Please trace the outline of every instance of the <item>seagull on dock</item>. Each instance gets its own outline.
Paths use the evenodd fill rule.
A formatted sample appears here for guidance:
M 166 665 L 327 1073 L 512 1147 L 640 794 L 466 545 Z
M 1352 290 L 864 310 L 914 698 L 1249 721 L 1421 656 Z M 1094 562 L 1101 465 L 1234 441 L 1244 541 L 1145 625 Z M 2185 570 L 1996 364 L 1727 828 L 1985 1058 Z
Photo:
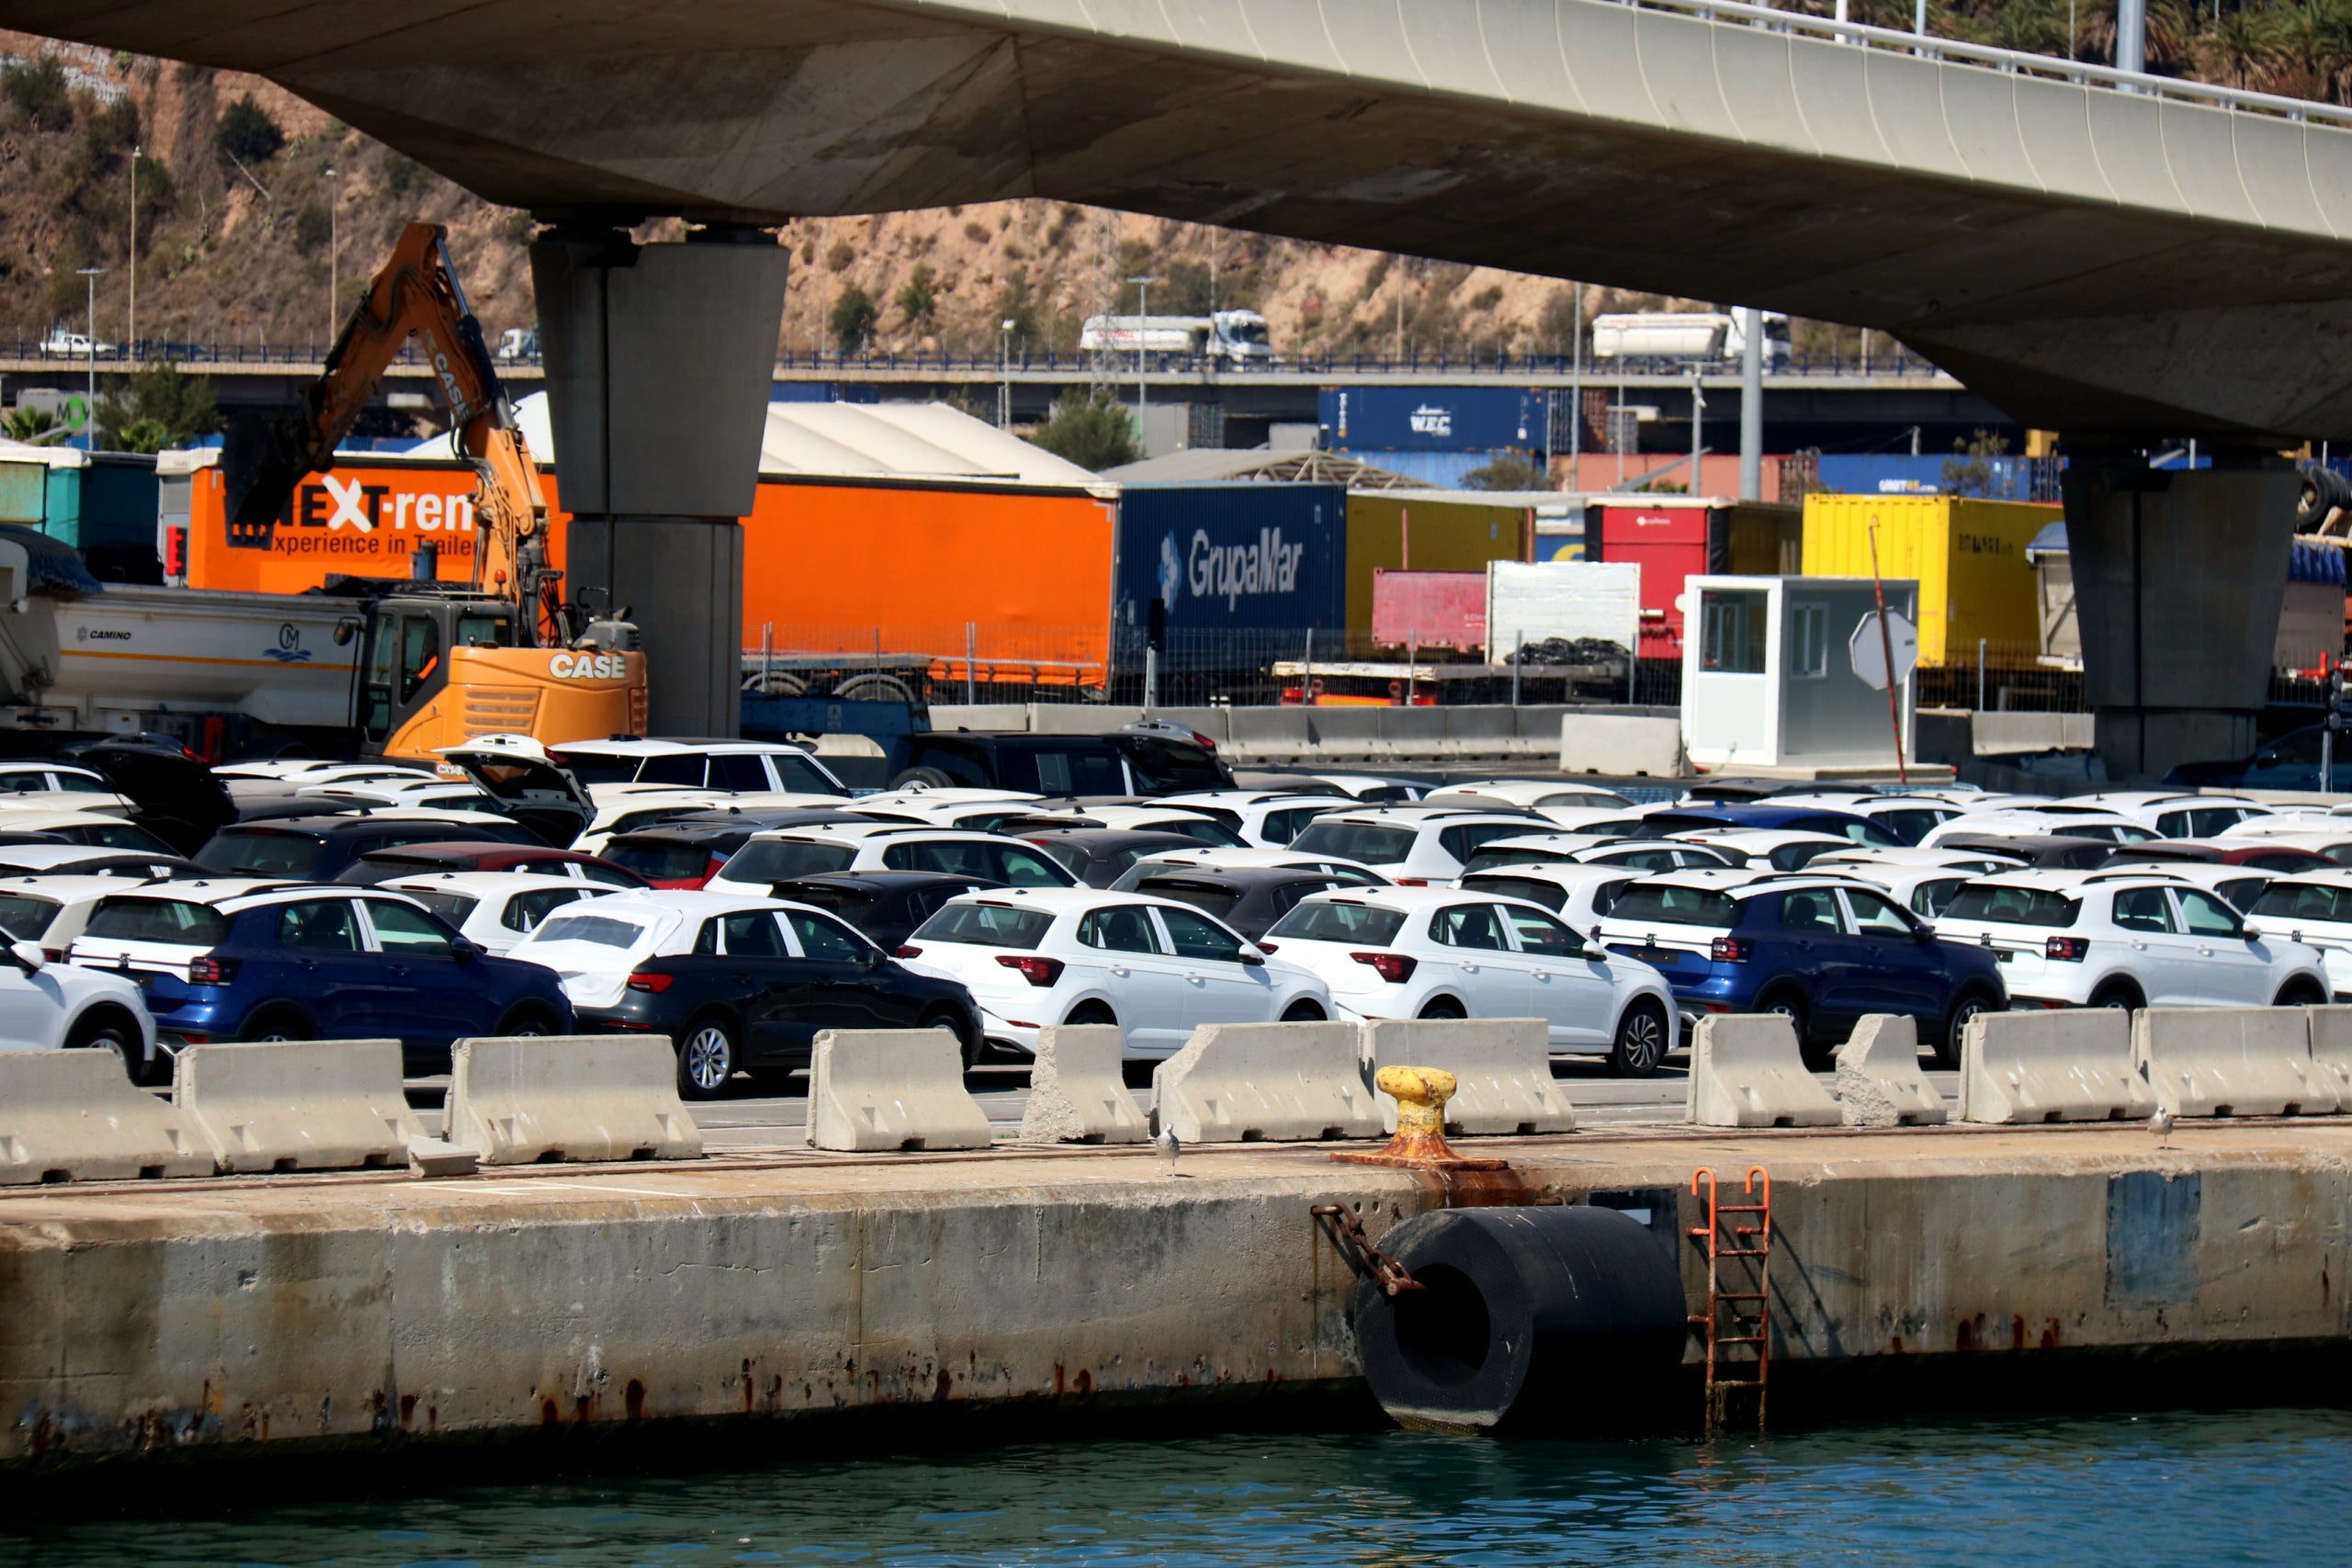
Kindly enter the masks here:
M 1175 1174 L 1176 1167 L 1182 1148 L 1181 1141 L 1171 1127 L 1163 1127 L 1151 1141 L 1159 1153 L 1171 1177 Z
M 2155 1135 L 2159 1148 L 2168 1148 L 2169 1139 L 2175 1124 L 2175 1118 L 2169 1111 L 2159 1108 L 2147 1122 L 2148 1128 Z

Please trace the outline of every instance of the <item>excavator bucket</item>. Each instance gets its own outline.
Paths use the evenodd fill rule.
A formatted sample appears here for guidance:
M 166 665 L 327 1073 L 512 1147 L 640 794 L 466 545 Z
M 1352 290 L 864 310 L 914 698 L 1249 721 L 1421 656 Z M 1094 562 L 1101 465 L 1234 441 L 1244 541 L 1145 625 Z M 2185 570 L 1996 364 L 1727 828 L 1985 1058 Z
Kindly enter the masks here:
M 223 439 L 221 460 L 225 507 L 231 544 L 268 548 L 275 525 L 290 500 L 296 486 L 312 468 L 306 452 L 308 423 L 296 413 L 247 413 L 235 418 Z

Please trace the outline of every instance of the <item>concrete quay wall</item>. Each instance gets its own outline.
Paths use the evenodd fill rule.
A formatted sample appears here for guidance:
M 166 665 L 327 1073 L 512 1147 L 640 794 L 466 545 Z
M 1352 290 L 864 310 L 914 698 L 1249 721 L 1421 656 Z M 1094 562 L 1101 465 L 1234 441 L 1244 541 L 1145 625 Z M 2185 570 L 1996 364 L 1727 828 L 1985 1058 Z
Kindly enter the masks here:
M 1311 1205 L 1359 1202 L 1371 1235 L 1443 1201 L 1433 1177 L 1331 1163 L 1318 1148 L 1189 1150 L 1172 1177 L 1147 1149 L 859 1159 L 805 1156 L 535 1170 L 429 1181 L 357 1175 L 21 1190 L 0 1200 L 0 1466 L 20 1473 L 73 1459 L 208 1449 L 255 1453 L 376 1439 L 696 1417 L 824 1415 L 948 1402 L 1051 1409 L 1050 1402 L 1145 1401 L 1354 1383 L 1353 1272 Z M 1644 1210 L 1679 1249 L 1693 1311 L 1706 1301 L 1690 1171 L 1711 1166 L 1733 1194 L 1751 1164 L 1773 1176 L 1775 1371 L 2088 1350 L 2211 1351 L 2341 1342 L 2348 1329 L 2345 1218 L 2352 1195 L 2352 1125 L 2279 1123 L 2183 1128 L 2165 1148 L 2140 1126 L 1873 1134 L 1583 1134 L 1477 1143 L 1511 1161 L 1532 1193 Z

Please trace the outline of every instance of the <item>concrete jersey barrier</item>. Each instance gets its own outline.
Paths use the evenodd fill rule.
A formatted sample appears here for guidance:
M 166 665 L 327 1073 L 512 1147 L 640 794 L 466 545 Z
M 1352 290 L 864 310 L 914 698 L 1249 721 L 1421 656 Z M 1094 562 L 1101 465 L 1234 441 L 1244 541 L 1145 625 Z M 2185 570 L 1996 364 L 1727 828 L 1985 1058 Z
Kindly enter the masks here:
M 1453 1074 L 1459 1087 L 1445 1109 L 1447 1135 L 1510 1134 L 1574 1131 L 1577 1123 L 1574 1107 L 1551 1075 L 1548 1027 L 1542 1020 L 1385 1021 L 1363 1025 L 1363 1045 L 1372 1075 L 1387 1066 L 1430 1066 Z M 1395 1133 L 1397 1120 L 1396 1102 L 1383 1095 L 1378 1101 L 1384 1132 Z
M 1865 1127 L 1942 1124 L 1949 1114 L 1941 1095 L 1928 1079 L 1919 1064 L 1917 1021 L 1906 1015 L 1868 1015 L 1861 1019 L 1847 1043 L 1837 1050 L 1837 1096 L 1845 1125 Z
M 1018 1136 L 1023 1144 L 1123 1144 L 1145 1142 L 1149 1136 L 1146 1117 L 1124 1082 L 1122 1064 L 1122 1031 L 1115 1025 L 1062 1025 L 1042 1029 L 1031 1074 L 1031 1087 Z
M 2129 1016 L 2120 1009 L 1984 1013 L 1970 1021 L 1963 1035 L 1959 1120 L 1966 1122 L 2005 1124 L 2132 1119 L 2153 1115 L 2156 1100 L 2133 1062 Z
M 2312 1006 L 2302 1010 L 2307 1017 L 2309 1043 L 2315 1067 L 2324 1075 L 2323 1082 L 2332 1083 L 2336 1091 L 2338 1111 L 2352 1111 L 2352 1006 Z
M 676 1093 L 676 1053 L 666 1035 L 607 1035 L 461 1039 L 453 1047 L 453 1077 L 447 1102 L 447 1143 L 474 1152 L 484 1165 L 524 1164 L 550 1158 L 574 1162 L 696 1158 L 703 1153 L 701 1133 Z
M 76 1049 L 0 1053 L 0 1184 L 19 1185 L 62 1180 L 104 1180 L 210 1175 L 214 1159 L 185 1113 L 129 1082 L 120 1060 L 109 1050 Z
M 1842 1118 L 1838 1103 L 1805 1067 L 1792 1020 L 1770 1013 L 1748 1015 L 1711 1014 L 1701 1020 L 1692 1040 L 1685 1116 L 1692 1125 L 1736 1127 L 1838 1126 Z
M 2147 1008 L 2134 1016 L 2132 1051 L 2160 1109 L 2177 1116 L 2202 1117 L 2332 1113 L 2341 1096 L 2335 1075 L 2313 1061 L 2305 1010 L 2292 1008 Z
M 1363 1077 L 1358 1027 L 1351 1023 L 1210 1024 L 1195 1030 L 1182 1049 L 1154 1069 L 1153 1110 L 1156 1125 L 1186 1144 L 1365 1138 L 1380 1135 L 1383 1119 Z
M 393 1167 L 406 1163 L 410 1139 L 423 1131 L 403 1093 L 401 1043 L 396 1039 L 204 1044 L 182 1050 L 175 1064 L 175 1100 L 204 1139 L 220 1170 L 234 1172 Z
M 986 1148 L 993 1136 L 986 1115 L 964 1086 L 960 1045 L 952 1032 L 942 1029 L 825 1031 L 817 1034 L 810 1075 L 807 1141 L 810 1146 L 824 1150 L 861 1152 Z

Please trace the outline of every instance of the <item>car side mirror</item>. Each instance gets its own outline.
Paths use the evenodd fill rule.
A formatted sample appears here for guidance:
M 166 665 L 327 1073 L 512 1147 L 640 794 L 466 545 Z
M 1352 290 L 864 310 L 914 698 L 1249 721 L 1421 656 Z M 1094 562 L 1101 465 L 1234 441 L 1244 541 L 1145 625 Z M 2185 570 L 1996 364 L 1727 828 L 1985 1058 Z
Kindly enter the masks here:
M 1932 929 L 1923 926 L 1913 926 L 1912 931 L 1913 941 L 1923 943 L 1932 942 L 1935 938 Z
M 10 956 L 28 973 L 36 973 L 43 969 L 48 962 L 47 954 L 38 942 L 28 941 L 16 941 L 9 945 Z
M 880 967 L 888 956 L 877 948 L 868 948 L 861 957 L 861 967 L 868 971 Z
M 482 951 L 480 946 L 469 939 L 459 937 L 452 940 L 451 950 L 452 958 L 459 962 L 467 962 L 480 956 Z
M 1246 966 L 1264 966 L 1267 961 L 1262 954 L 1253 951 L 1244 950 L 1238 954 L 1238 961 Z

